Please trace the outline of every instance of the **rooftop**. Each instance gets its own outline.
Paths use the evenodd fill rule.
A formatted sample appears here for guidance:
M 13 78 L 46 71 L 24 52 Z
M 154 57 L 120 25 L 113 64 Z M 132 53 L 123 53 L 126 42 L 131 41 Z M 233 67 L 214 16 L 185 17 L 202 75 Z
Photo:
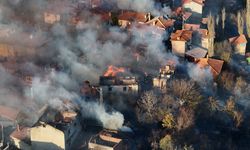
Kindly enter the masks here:
M 171 34 L 171 40 L 174 41 L 190 41 L 192 39 L 192 35 L 193 31 L 185 30 L 177 30 L 176 32 Z
M 131 21 L 142 22 L 146 22 L 148 20 L 148 16 L 147 18 L 148 14 L 147 13 L 139 12 L 127 11 L 122 12 L 118 17 L 118 20 L 124 20 Z
M 197 63 L 201 68 L 209 67 L 211 71 L 211 72 L 213 75 L 213 77 L 217 77 L 221 72 L 224 62 L 225 61 L 209 58 L 200 58 Z
M 8 119 L 12 121 L 16 121 L 18 115 L 20 111 L 18 109 L 9 107 L 7 106 L 0 105 L 0 117 L 2 117 Z
M 90 143 L 92 143 L 104 146 L 110 147 L 114 147 L 118 145 L 118 144 L 123 140 L 121 139 L 116 136 L 117 132 L 115 131 L 109 131 L 103 130 L 105 131 L 102 131 L 97 135 L 91 138 L 89 142 Z
M 192 57 L 197 58 L 202 58 L 206 57 L 206 56 L 208 52 L 205 50 L 201 48 L 197 47 L 191 50 L 186 52 L 185 54 Z
M 229 38 L 230 43 L 235 44 L 235 45 L 240 44 L 247 43 L 247 40 L 244 34 L 242 34 L 240 35 L 235 37 Z

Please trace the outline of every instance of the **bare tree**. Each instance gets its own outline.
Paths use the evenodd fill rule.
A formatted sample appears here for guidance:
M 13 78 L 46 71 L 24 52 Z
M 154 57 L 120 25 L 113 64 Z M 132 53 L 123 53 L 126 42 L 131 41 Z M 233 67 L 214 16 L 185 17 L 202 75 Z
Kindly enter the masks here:
M 230 113 L 232 113 L 235 109 L 235 102 L 233 98 L 234 97 L 230 97 L 227 101 L 226 103 L 225 110 Z
M 202 98 L 199 87 L 194 81 L 184 80 L 175 80 L 171 82 L 167 88 L 167 93 L 171 94 L 174 98 L 182 104 L 183 103 L 187 104 L 188 106 L 192 108 L 196 107 L 196 105 L 200 102 Z
M 243 113 L 238 111 L 233 111 L 233 117 L 235 122 L 235 126 L 238 128 L 241 124 L 243 121 Z
M 182 130 L 187 128 L 194 124 L 194 110 L 193 110 L 188 107 L 181 107 L 180 110 L 180 112 L 177 118 L 177 122 L 176 126 L 177 130 Z
M 157 97 L 154 93 L 153 91 L 147 91 L 149 92 L 145 92 L 138 101 L 137 108 L 138 106 L 137 112 L 138 120 L 142 122 L 146 122 L 149 123 L 154 121 L 154 118 L 157 106 Z
M 215 43 L 214 48 L 215 50 L 216 48 L 216 56 L 218 56 L 223 60 L 227 62 L 230 62 L 232 53 L 232 47 L 231 43 L 228 42 L 230 41 L 225 40 L 220 42 Z

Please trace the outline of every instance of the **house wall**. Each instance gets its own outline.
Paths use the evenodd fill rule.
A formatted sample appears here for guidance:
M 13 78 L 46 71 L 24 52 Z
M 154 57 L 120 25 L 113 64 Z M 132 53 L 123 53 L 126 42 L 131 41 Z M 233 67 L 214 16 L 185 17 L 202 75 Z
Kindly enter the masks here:
M 186 42 L 184 41 L 171 41 L 172 45 L 172 53 L 176 55 L 184 57 L 186 48 Z
M 50 24 L 54 24 L 55 22 L 59 22 L 61 17 L 59 14 L 47 13 L 46 11 L 44 14 L 44 22 Z
M 190 2 L 185 4 L 184 3 L 183 8 L 186 10 L 192 10 L 190 11 L 195 12 L 199 14 L 202 14 L 203 6 L 197 3 L 193 2 Z
M 132 23 L 128 22 L 130 21 L 124 20 L 118 20 L 118 25 L 123 28 L 125 28 Z
M 167 79 L 165 78 L 154 78 L 153 81 L 153 86 L 157 88 L 164 89 L 166 87 L 167 83 Z
M 117 85 L 105 86 L 101 86 L 102 90 L 104 95 L 110 93 L 118 93 L 129 94 L 133 94 L 137 95 L 139 91 L 139 87 L 138 84 L 135 84 L 131 85 Z
M 238 44 L 234 46 L 234 49 L 236 54 L 245 55 L 246 51 L 246 44 L 245 43 L 243 44 Z
M 206 49 L 209 49 L 209 39 L 207 38 L 202 38 L 201 41 L 201 46 Z
M 49 125 L 43 125 L 39 126 L 36 127 L 32 128 L 31 129 L 31 135 L 32 149 L 37 150 L 65 150 L 65 140 L 64 133 L 61 131 Z
M 88 143 L 88 149 L 91 150 L 114 150 L 114 148 L 106 146 L 101 145 L 94 143 Z

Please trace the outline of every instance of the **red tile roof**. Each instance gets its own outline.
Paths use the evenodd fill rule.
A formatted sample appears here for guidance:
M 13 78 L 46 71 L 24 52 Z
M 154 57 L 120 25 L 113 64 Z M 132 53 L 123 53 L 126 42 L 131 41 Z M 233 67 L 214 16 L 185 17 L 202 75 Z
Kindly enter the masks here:
M 177 30 L 176 32 L 171 34 L 171 40 L 176 41 L 190 41 L 192 39 L 192 35 L 193 31 L 185 30 Z
M 146 24 L 150 24 L 154 26 L 158 26 L 157 27 L 165 29 L 170 27 L 174 25 L 175 20 L 173 19 L 165 19 L 162 17 L 156 17 L 151 20 L 147 22 L 146 23 Z
M 214 78 L 218 76 L 220 73 L 222 69 L 224 62 L 225 61 L 209 58 L 202 58 L 196 63 L 202 68 L 209 67 Z
M 184 29 L 189 30 L 196 30 L 200 29 L 200 24 L 191 24 L 185 23 L 184 25 Z
M 147 20 L 147 15 L 148 15 L 147 13 L 139 12 L 126 11 L 124 12 L 118 16 L 118 20 L 124 20 L 131 21 L 142 22 L 146 22 Z
M 8 119 L 12 121 L 16 121 L 18 115 L 20 111 L 18 109 L 9 107 L 7 106 L 0 105 L 0 117 L 2 117 Z
M 11 133 L 10 137 L 15 138 L 21 140 L 23 140 L 29 137 L 30 129 L 31 128 L 25 127 L 20 127 L 20 128 L 15 130 Z
M 244 34 L 242 34 L 240 35 L 235 37 L 229 38 L 229 41 L 233 44 L 237 45 L 240 44 L 247 43 L 247 40 Z

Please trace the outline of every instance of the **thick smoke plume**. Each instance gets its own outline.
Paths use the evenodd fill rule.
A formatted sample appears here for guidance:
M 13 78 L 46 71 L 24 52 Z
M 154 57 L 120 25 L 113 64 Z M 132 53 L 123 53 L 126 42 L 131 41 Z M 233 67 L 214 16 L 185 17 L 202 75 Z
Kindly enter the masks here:
M 133 69 L 133 67 L 139 68 L 143 68 L 145 72 L 153 73 L 158 72 L 157 66 L 163 65 L 168 57 L 165 52 L 165 48 L 162 41 L 170 35 L 164 35 L 158 38 L 152 34 L 140 36 L 146 31 L 139 31 L 135 26 L 132 30 L 132 36 L 126 32 L 117 27 L 105 26 L 99 25 L 103 23 L 100 17 L 82 9 L 82 15 L 83 19 L 79 21 L 73 33 L 68 30 L 68 24 L 64 22 L 64 18 L 59 22 L 52 25 L 45 25 L 43 16 L 47 9 L 63 15 L 70 18 L 75 4 L 65 0 L 57 2 L 33 0 L 18 0 L 12 1 L 2 0 L 0 4 L 0 36 L 1 42 L 12 46 L 12 51 L 17 57 L 12 61 L 19 61 L 20 57 L 24 63 L 20 64 L 19 71 L 28 70 L 28 75 L 33 76 L 32 84 L 28 86 L 19 83 L 20 75 L 9 73 L 4 67 L 0 67 L 0 93 L 1 97 L 0 102 L 2 104 L 26 108 L 26 104 L 18 105 L 27 99 L 37 105 L 43 105 L 47 104 L 56 109 L 72 109 L 76 107 L 64 102 L 67 100 L 80 105 L 83 110 L 83 115 L 94 117 L 100 121 L 105 128 L 114 129 L 118 129 L 122 127 L 124 120 L 123 114 L 113 110 L 107 111 L 106 107 L 97 103 L 89 102 L 81 99 L 80 88 L 83 81 L 88 80 L 94 84 L 98 84 L 99 77 L 109 65 L 121 66 Z M 165 11 L 169 11 L 169 8 L 160 9 L 156 9 L 153 0 L 120 0 L 108 2 L 117 4 L 120 9 L 131 9 L 137 11 L 150 12 L 154 14 L 159 14 Z M 137 46 L 142 44 L 149 45 L 145 49 L 145 53 L 141 62 L 137 62 L 133 56 L 134 51 L 136 50 Z M 50 66 L 56 64 L 60 71 L 59 71 Z

